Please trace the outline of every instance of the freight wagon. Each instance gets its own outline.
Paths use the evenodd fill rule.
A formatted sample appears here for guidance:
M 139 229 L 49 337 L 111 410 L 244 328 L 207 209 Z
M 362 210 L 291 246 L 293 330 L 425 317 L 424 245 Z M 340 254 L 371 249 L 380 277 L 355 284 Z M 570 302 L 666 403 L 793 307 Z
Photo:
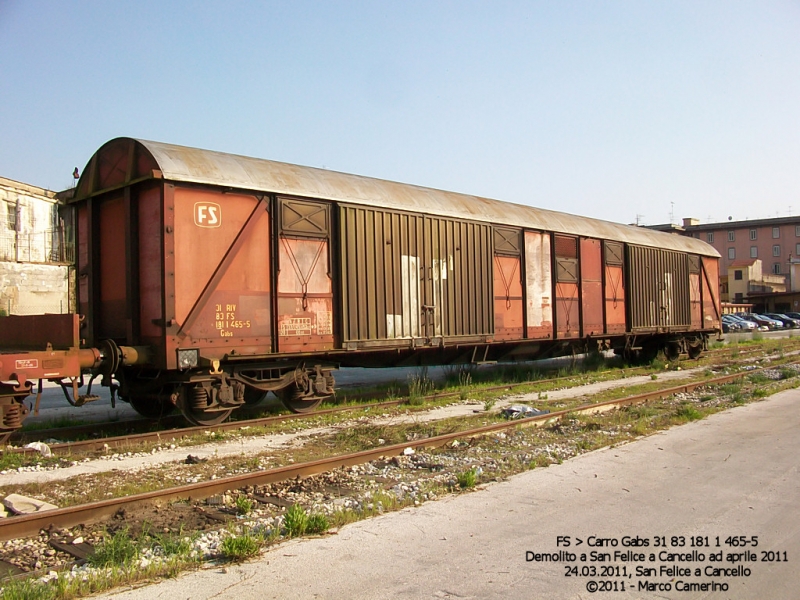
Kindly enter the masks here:
M 224 420 L 233 410 L 273 392 L 293 411 L 308 411 L 334 392 L 333 371 L 339 366 L 386 366 L 518 360 L 608 348 L 626 356 L 649 358 L 662 349 L 671 359 L 683 351 L 696 357 L 720 326 L 717 251 L 700 240 L 484 198 L 289 164 L 122 137 L 104 144 L 88 162 L 69 202 L 75 211 L 77 314 L 0 318 L 0 397 L 3 413 L 1 433 L 18 428 L 29 408 L 21 401 L 33 391 L 32 380 L 61 381 L 71 403 L 92 401 L 91 385 L 96 378 L 144 416 L 158 417 L 177 408 L 194 424 L 211 424 Z M 80 394 L 86 377 L 90 388 Z

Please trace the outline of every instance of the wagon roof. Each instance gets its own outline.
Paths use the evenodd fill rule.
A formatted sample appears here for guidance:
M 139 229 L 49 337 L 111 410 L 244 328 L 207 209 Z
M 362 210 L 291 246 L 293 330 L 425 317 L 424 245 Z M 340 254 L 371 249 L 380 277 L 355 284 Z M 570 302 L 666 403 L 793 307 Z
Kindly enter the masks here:
M 698 239 L 554 211 L 475 196 L 310 167 L 144 140 L 118 138 L 108 142 L 97 151 L 84 172 L 84 177 L 91 171 L 95 160 L 100 163 L 105 148 L 122 144 L 129 145 L 133 153 L 133 142 L 145 149 L 157 166 L 165 180 L 211 185 L 329 200 L 351 204 L 425 213 L 438 216 L 472 220 L 612 240 L 709 256 L 720 256 L 714 248 Z M 74 199 L 79 201 L 94 186 L 84 185 L 83 176 Z

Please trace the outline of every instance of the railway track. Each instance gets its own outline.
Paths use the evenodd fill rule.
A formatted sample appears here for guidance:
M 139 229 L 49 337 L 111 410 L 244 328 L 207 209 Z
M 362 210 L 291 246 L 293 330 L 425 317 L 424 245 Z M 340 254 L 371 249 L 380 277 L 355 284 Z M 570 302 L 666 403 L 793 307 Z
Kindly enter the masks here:
M 99 521 L 117 514 L 120 510 L 155 502 L 164 503 L 176 500 L 198 500 L 245 487 L 284 481 L 299 477 L 306 477 L 338 468 L 356 465 L 405 453 L 408 449 L 435 448 L 459 439 L 476 437 L 519 427 L 540 426 L 561 419 L 567 415 L 602 413 L 614 409 L 646 402 L 692 391 L 702 386 L 719 385 L 775 367 L 771 366 L 688 383 L 608 401 L 586 404 L 542 415 L 506 422 L 502 422 L 411 441 L 289 465 L 261 471 L 168 488 L 155 491 L 5 519 L 0 522 L 0 540 L 30 537 L 49 527 L 67 528 Z
M 266 427 L 286 421 L 301 420 L 322 416 L 358 411 L 391 408 L 406 403 L 406 397 L 393 400 L 335 407 L 302 414 L 292 413 L 227 422 L 211 426 L 188 426 L 131 433 L 53 444 L 49 446 L 54 456 L 82 455 L 119 448 L 128 448 L 150 443 L 165 443 L 211 432 L 235 431 L 250 428 Z M 118 423 L 85 424 L 77 426 L 32 431 L 19 434 L 16 443 L 21 444 L 61 437 L 69 438 L 84 435 L 111 432 L 121 427 L 127 432 L 152 427 L 153 422 L 145 419 Z M 508 391 L 535 384 L 551 384 L 572 379 L 575 375 L 532 380 L 478 388 L 479 393 L 488 393 L 496 391 Z M 705 358 L 717 359 L 735 356 L 740 359 L 764 351 L 759 348 L 732 350 L 722 349 Z M 437 392 L 424 397 L 424 401 L 433 401 L 460 396 L 461 391 Z M 33 455 L 38 451 L 31 448 L 15 447 L 6 450 L 12 452 Z M 650 365 L 624 368 L 626 376 L 633 372 L 653 370 Z M 372 392 L 350 397 L 356 400 L 386 395 Z M 174 424 L 183 422 L 179 415 L 168 422 Z M 699 366 L 710 366 L 702 362 L 690 360 Z M 725 363 L 714 363 L 714 366 L 725 366 Z

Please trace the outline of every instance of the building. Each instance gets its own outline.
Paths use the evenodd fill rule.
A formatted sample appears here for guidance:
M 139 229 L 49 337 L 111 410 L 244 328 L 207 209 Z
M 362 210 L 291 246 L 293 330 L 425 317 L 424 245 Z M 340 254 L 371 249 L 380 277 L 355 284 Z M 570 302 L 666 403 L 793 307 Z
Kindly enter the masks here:
M 29 314 L 70 312 L 70 270 L 74 260 L 73 246 L 67 242 L 64 224 L 59 215 L 59 203 L 54 192 L 0 177 L 0 314 Z
M 781 276 L 785 279 L 789 272 L 789 264 L 792 257 L 800 257 L 800 216 L 744 221 L 732 221 L 717 223 L 700 224 L 698 220 L 690 218 L 684 219 L 682 235 L 689 235 L 707 242 L 717 249 L 721 256 L 720 273 L 726 273 L 729 267 L 734 261 L 760 259 L 768 273 Z
M 740 303 L 754 300 L 759 306 L 764 306 L 771 294 L 784 294 L 800 290 L 800 277 L 791 277 L 792 264 L 800 258 L 800 216 L 701 224 L 696 218 L 683 218 L 683 226 L 673 224 L 655 225 L 648 228 L 694 237 L 710 244 L 720 253 L 720 297 L 723 302 Z M 733 278 L 737 270 L 744 279 L 738 280 Z M 757 268 L 753 265 L 757 259 L 760 263 Z
M 784 276 L 775 274 L 764 274 L 762 270 L 762 261 L 758 259 L 749 259 L 745 260 L 734 260 L 727 269 L 727 301 L 736 304 L 743 304 L 746 299 L 752 299 L 754 294 L 769 294 L 786 292 L 786 284 Z

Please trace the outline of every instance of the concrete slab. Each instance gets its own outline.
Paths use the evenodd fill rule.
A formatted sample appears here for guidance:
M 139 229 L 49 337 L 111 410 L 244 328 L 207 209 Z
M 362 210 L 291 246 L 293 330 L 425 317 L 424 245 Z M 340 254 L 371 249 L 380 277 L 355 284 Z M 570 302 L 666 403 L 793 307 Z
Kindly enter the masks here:
M 207 569 L 154 585 L 101 597 L 119 600 L 149 600 L 153 598 L 246 599 L 277 598 L 592 598 L 796 598 L 800 583 L 800 513 L 796 510 L 800 489 L 797 457 L 800 453 L 800 392 L 791 390 L 754 404 L 738 408 L 622 446 L 586 454 L 545 469 L 538 469 L 477 491 L 345 527 L 335 536 L 289 542 L 244 565 Z M 589 552 L 643 551 L 655 560 L 590 562 Z M 575 552 L 575 561 L 528 561 L 529 554 L 555 554 L 561 551 Z M 625 583 L 626 591 L 592 594 L 587 588 L 602 581 Z M 728 586 L 727 591 L 677 591 L 680 585 L 712 582 Z M 705 567 L 737 568 L 740 564 L 750 575 L 707 575 Z M 568 567 L 595 567 L 597 576 L 566 576 Z M 648 539 L 648 548 L 623 547 L 623 537 Z M 706 560 L 669 559 L 669 553 L 687 553 L 702 552 Z M 755 560 L 736 563 L 726 560 L 726 555 L 752 552 Z M 669 591 L 641 591 L 641 581 L 671 586 Z M 660 567 L 691 569 L 692 576 L 660 574 Z M 588 545 L 591 537 L 617 540 L 618 547 Z M 657 575 L 637 576 L 635 566 L 655 567 Z M 691 547 L 692 536 L 699 536 L 713 547 Z M 710 562 L 708 554 L 722 550 L 722 563 Z M 724 542 L 730 536 L 743 536 L 734 547 Z M 600 574 L 604 565 L 627 570 Z M 656 538 L 667 544 L 663 558 Z

